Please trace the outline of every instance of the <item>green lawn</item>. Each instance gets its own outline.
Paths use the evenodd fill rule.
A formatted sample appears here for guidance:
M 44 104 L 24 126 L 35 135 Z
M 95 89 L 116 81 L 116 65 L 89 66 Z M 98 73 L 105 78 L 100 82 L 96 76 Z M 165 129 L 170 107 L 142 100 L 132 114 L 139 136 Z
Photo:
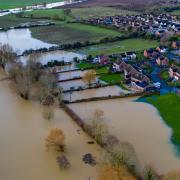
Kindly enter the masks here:
M 86 62 L 82 62 L 78 64 L 77 63 L 76 67 L 82 69 L 86 69 L 95 68 L 96 66 L 97 65 Z
M 41 4 L 45 2 L 48 3 L 59 2 L 63 0 L 0 0 L 0 9 L 7 9 L 20 7 L 24 7 L 30 5 Z
M 104 28 L 88 25 L 83 24 L 79 23 L 65 23 L 63 24 L 54 26 L 42 27 L 32 28 L 32 36 L 36 38 L 50 43 L 61 44 L 66 44 L 70 43 L 71 44 L 75 42 L 98 41 L 106 37 L 110 37 L 119 36 L 122 34 L 116 31 Z
M 169 78 L 169 74 L 168 70 L 164 70 L 166 71 L 161 72 L 161 76 L 163 80 L 167 81 Z
M 170 14 L 176 15 L 180 15 L 180 10 L 175 10 Z
M 103 74 L 107 74 L 109 71 L 109 67 L 100 67 L 102 68 L 97 68 L 96 71 L 97 75 Z
M 171 127 L 173 132 L 172 137 L 173 142 L 177 144 L 180 148 L 180 96 L 179 96 L 175 94 L 165 94 L 167 95 L 157 96 L 157 98 L 153 98 L 151 97 L 147 98 L 147 101 L 156 107 L 159 111 L 162 117 L 169 127 Z
M 90 55 L 109 54 L 113 54 L 120 53 L 128 51 L 137 51 L 146 49 L 151 47 L 155 47 L 158 46 L 158 42 L 153 40 L 149 40 L 138 38 L 134 38 L 136 39 L 129 39 L 116 42 L 104 44 L 96 45 L 83 48 L 82 48 L 79 50 L 78 51 L 82 53 Z
M 106 75 L 102 75 L 98 78 L 101 80 L 107 83 L 112 84 L 121 84 L 121 83 L 123 79 L 123 75 L 119 74 L 104 74 Z

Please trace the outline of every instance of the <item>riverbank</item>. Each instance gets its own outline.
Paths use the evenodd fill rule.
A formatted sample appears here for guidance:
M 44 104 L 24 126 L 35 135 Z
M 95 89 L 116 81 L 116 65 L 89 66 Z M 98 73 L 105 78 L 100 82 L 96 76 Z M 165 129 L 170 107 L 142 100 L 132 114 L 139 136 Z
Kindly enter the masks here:
M 90 153 L 97 158 L 96 159 L 98 162 L 101 152 L 101 148 L 96 144 L 89 144 L 86 142 L 94 141 L 86 135 L 71 119 L 62 109 L 54 108 L 54 120 L 50 121 L 44 120 L 42 115 L 44 107 L 34 102 L 24 100 L 16 95 L 10 87 L 9 81 L 0 82 L 0 97 L 1 101 L 0 116 L 0 142 L 2 142 L 0 146 L 1 150 L 1 154 L 0 169 L 1 179 L 12 180 L 12 179 L 25 180 L 40 179 L 47 180 L 51 179 L 55 180 L 64 179 L 72 180 L 76 179 L 80 180 L 89 179 L 98 180 L 98 174 L 97 170 L 98 166 L 93 167 L 86 164 L 81 160 L 86 153 Z M 71 164 L 70 169 L 65 171 L 59 169 L 54 154 L 46 153 L 45 144 L 45 139 L 49 132 L 53 128 L 60 128 L 64 131 L 66 140 L 66 154 Z M 4 77 L 2 74 L 0 77 Z M 8 113 L 4 113 L 8 111 Z

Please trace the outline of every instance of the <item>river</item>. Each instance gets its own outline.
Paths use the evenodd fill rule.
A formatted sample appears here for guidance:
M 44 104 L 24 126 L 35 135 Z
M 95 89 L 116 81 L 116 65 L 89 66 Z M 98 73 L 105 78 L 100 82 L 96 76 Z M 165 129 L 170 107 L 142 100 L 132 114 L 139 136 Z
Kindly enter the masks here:
M 36 103 L 28 101 L 25 101 L 17 96 L 9 87 L 10 83 L 8 81 L 0 82 L 0 145 L 0 152 L 1 156 L 0 167 L 0 180 L 51 180 L 49 179 L 57 180 L 61 179 L 64 180 L 89 180 L 89 176 L 93 180 L 97 180 L 97 167 L 92 167 L 82 162 L 82 158 L 86 153 L 90 153 L 98 159 L 100 155 L 100 149 L 98 145 L 90 145 L 86 142 L 91 140 L 86 134 L 80 131 L 80 134 L 76 131 L 80 129 L 62 109 L 56 108 L 54 109 L 55 117 L 53 121 L 47 121 L 42 118 L 43 107 Z M 55 155 L 45 151 L 45 139 L 49 132 L 53 127 L 60 128 L 64 131 L 66 139 L 66 146 L 67 150 L 66 155 L 71 164 L 70 170 L 64 171 L 59 169 L 56 162 Z

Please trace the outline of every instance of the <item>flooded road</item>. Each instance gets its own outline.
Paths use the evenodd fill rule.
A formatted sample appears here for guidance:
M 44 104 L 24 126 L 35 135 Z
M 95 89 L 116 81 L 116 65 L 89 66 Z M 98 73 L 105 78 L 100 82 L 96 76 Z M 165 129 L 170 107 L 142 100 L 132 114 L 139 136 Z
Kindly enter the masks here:
M 73 104 L 69 106 L 78 114 L 78 115 L 84 119 L 84 121 L 88 121 L 89 117 L 92 117 L 92 115 L 96 109 L 100 109 L 104 111 L 104 115 L 105 121 L 109 127 L 109 131 L 117 137 L 122 141 L 126 141 L 132 144 L 134 147 L 141 165 L 149 164 L 153 164 L 155 166 L 159 173 L 166 173 L 173 170 L 178 170 L 180 167 L 180 158 L 176 156 L 176 152 L 174 146 L 170 143 L 171 129 L 167 127 L 159 115 L 157 111 L 153 106 L 143 103 L 137 102 L 133 102 L 134 99 L 123 99 L 119 100 L 109 100 L 84 103 Z
M 92 145 L 87 144 L 87 141 L 92 140 L 81 131 L 79 135 L 76 131 L 80 128 L 69 118 L 64 111 L 58 108 L 54 110 L 55 114 L 55 118 L 51 121 L 47 121 L 42 118 L 43 107 L 33 102 L 25 101 L 20 98 L 9 89 L 9 82 L 5 81 L 0 83 L 0 152 L 1 156 L 0 165 L 0 180 L 51 180 L 49 179 L 57 180 L 89 180 L 89 176 L 93 180 L 97 180 L 97 171 L 96 167 L 92 167 L 82 162 L 82 157 L 87 153 L 91 153 L 99 160 L 100 148 L 96 144 Z M 44 140 L 53 127 L 60 128 L 64 131 L 66 140 L 66 146 L 67 150 L 66 155 L 72 165 L 69 170 L 63 171 L 58 168 L 54 154 L 46 152 Z

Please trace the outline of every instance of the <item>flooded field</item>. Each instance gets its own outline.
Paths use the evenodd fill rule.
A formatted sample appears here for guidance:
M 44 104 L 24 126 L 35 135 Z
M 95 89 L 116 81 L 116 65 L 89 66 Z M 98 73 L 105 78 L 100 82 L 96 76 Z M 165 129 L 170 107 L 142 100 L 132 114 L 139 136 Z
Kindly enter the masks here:
M 79 59 L 83 59 L 85 57 L 81 55 L 76 53 L 66 51 L 56 50 L 58 51 L 53 51 L 45 53 L 43 53 L 39 54 L 38 61 L 42 63 L 44 65 L 51 61 L 58 60 L 56 61 L 72 62 L 73 60 L 73 58 L 78 57 Z M 22 56 L 21 55 L 20 60 L 23 64 L 27 64 L 26 63 L 29 57 L 27 56 Z
M 46 48 L 48 48 L 55 45 L 51 44 L 49 44 L 33 38 L 31 35 L 31 31 L 28 29 L 11 29 L 13 30 L 9 30 L 6 32 L 0 32 L 0 43 L 5 44 L 9 44 L 14 50 L 17 54 L 21 54 L 26 50 L 28 50 L 33 49 L 33 50 L 45 47 Z
M 94 89 L 90 89 L 82 91 L 78 91 L 71 93 L 73 94 L 68 93 L 64 93 L 64 100 L 75 101 L 75 100 L 86 99 L 94 97 L 103 97 L 111 95 L 113 96 L 117 96 L 123 93 L 124 94 L 128 93 L 128 91 L 124 90 L 117 86 L 108 86 L 110 87 L 105 87 Z
M 70 79 L 74 78 L 83 77 L 84 75 L 87 71 L 82 71 L 78 70 L 76 71 L 72 71 L 61 73 L 58 74 L 58 79 L 59 81 L 64 80 Z
M 0 147 L 0 152 L 1 156 L 0 167 L 0 179 L 5 180 L 51 180 L 49 179 L 57 180 L 61 179 L 62 180 L 97 180 L 97 167 L 92 167 L 82 162 L 82 157 L 87 153 L 93 154 L 98 161 L 101 149 L 96 144 L 92 145 L 87 144 L 87 141 L 92 140 L 81 131 L 78 134 L 79 127 L 67 116 L 65 112 L 58 108 L 54 108 L 55 118 L 51 121 L 47 121 L 42 118 L 43 107 L 35 103 L 23 100 L 11 91 L 9 87 L 9 82 L 0 82 Z M 67 150 L 66 154 L 71 164 L 70 170 L 63 171 L 58 168 L 54 154 L 47 152 L 46 153 L 44 141 L 50 130 L 55 127 L 60 128 L 64 131 L 66 139 Z
M 69 90 L 72 88 L 76 89 L 80 87 L 84 88 L 88 86 L 82 79 L 78 80 L 74 80 L 63 82 L 58 83 L 58 84 L 64 91 Z
M 88 121 L 89 117 L 92 117 L 92 115 L 96 109 L 100 109 L 104 111 L 104 118 L 109 128 L 109 131 L 116 136 L 122 141 L 126 141 L 132 144 L 134 147 L 138 157 L 141 165 L 149 164 L 149 163 L 154 165 L 159 173 L 166 173 L 173 170 L 178 170 L 180 167 L 180 158 L 176 156 L 176 152 L 174 146 L 170 143 L 171 129 L 165 125 L 165 124 L 154 107 L 145 103 L 135 102 L 131 99 L 112 100 L 108 100 L 96 102 L 82 103 L 75 104 L 69 105 L 78 115 L 84 119 L 84 121 Z

